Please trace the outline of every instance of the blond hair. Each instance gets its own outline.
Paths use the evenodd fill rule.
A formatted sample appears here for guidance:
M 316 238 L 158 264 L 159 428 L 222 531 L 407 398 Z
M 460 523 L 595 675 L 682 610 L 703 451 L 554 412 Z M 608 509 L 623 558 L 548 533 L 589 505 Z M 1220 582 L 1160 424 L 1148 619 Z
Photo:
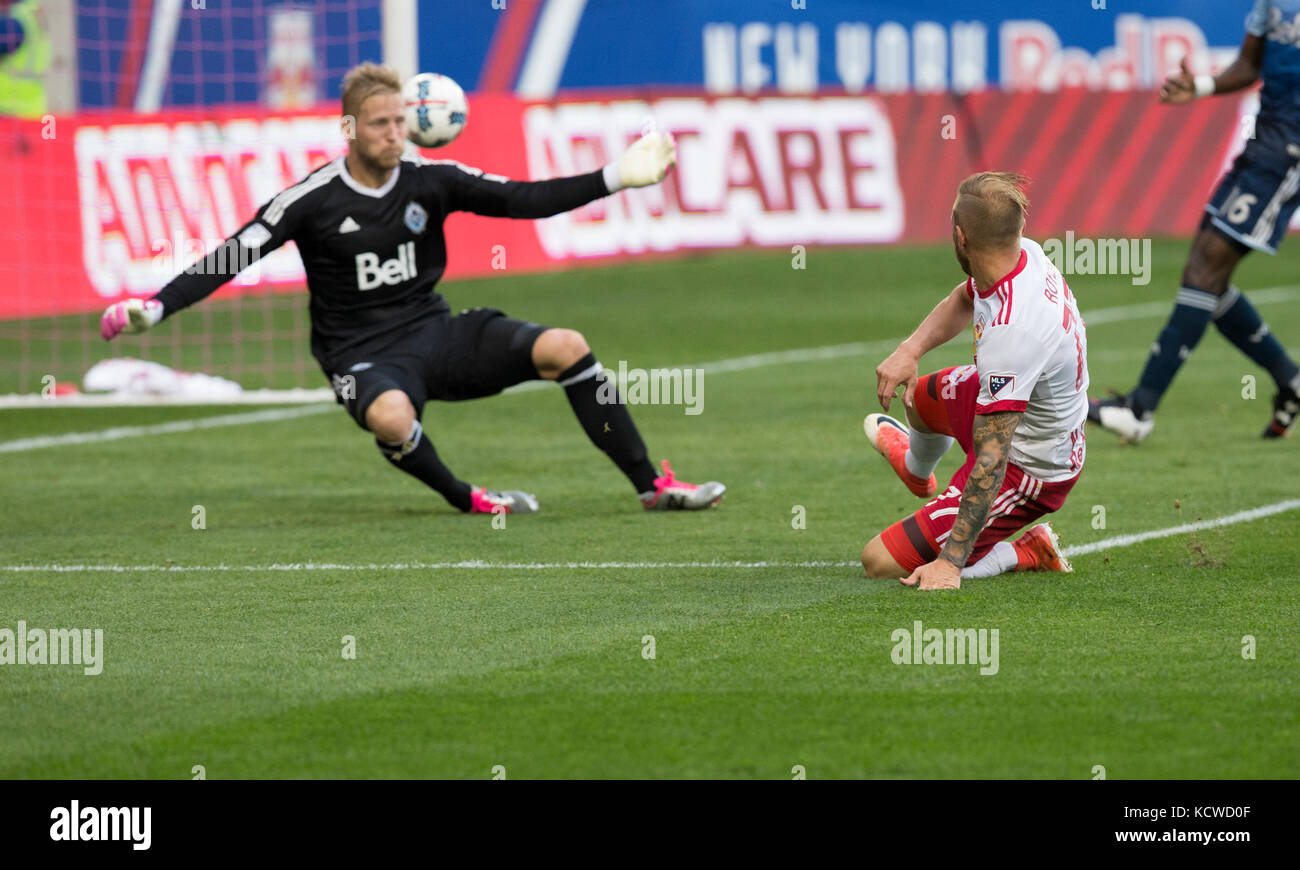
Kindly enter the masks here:
M 365 62 L 346 72 L 342 85 L 342 111 L 344 116 L 358 117 L 363 103 L 370 96 L 382 93 L 400 93 L 402 85 L 399 75 L 391 68 L 370 62 Z
M 999 250 L 1017 246 L 1024 229 L 1029 200 L 1021 188 L 1030 180 L 1026 177 L 1014 172 L 985 171 L 968 176 L 960 185 L 953 209 L 953 221 L 965 233 L 968 247 L 975 250 Z

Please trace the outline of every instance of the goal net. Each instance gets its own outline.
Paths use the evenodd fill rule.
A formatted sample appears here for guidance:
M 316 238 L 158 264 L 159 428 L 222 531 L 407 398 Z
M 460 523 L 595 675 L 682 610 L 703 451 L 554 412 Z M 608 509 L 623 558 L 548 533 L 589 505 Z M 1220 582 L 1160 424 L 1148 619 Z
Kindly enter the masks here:
M 308 389 L 319 399 L 324 383 L 309 354 L 307 300 L 301 263 L 292 243 L 255 265 L 197 306 L 141 335 L 102 341 L 99 320 L 105 306 L 123 298 L 150 295 L 236 230 L 264 200 L 344 150 L 337 102 L 342 75 L 357 62 L 383 60 L 382 0 L 318 0 L 299 4 L 271 0 L 40 0 L 23 3 L 48 47 L 44 97 L 0 118 L 0 181 L 10 207 L 0 237 L 10 269 L 0 287 L 0 402 L 13 406 L 86 391 L 87 373 L 104 360 L 139 360 L 159 366 L 100 366 L 97 384 L 119 386 L 118 400 L 159 395 L 159 371 L 206 374 L 208 379 L 171 378 L 189 384 L 172 398 L 230 397 L 233 383 L 244 391 Z

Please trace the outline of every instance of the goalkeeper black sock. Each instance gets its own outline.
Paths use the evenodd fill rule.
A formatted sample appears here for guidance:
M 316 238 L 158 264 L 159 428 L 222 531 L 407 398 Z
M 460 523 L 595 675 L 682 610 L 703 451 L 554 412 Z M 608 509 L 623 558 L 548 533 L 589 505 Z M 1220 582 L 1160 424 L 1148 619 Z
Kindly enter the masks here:
M 420 421 L 416 421 L 411 434 L 406 441 L 395 443 L 386 442 L 376 438 L 376 443 L 380 450 L 394 466 L 420 480 L 439 493 L 453 506 L 464 512 L 471 510 L 471 486 L 457 478 L 440 460 L 432 442 L 424 435 Z
M 632 483 L 638 494 L 653 491 L 656 474 L 647 457 L 646 447 L 615 385 L 609 383 L 593 353 L 589 353 L 560 375 L 557 380 L 564 389 L 571 406 L 591 441 L 610 458 Z

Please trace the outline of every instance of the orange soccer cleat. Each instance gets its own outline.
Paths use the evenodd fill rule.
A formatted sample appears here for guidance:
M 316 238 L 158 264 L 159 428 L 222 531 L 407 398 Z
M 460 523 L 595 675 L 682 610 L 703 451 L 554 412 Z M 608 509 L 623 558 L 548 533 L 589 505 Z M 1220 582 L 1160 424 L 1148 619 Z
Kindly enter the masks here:
M 1018 559 L 1017 571 L 1048 571 L 1069 573 L 1073 571 L 1072 565 L 1061 553 L 1058 535 L 1049 523 L 1042 523 L 1032 527 L 1013 543 Z
M 884 456 L 898 476 L 913 494 L 923 498 L 933 497 L 937 490 L 937 481 L 933 474 L 924 479 L 910 472 L 906 466 L 905 457 L 909 447 L 909 433 L 906 426 L 893 418 L 881 413 L 874 413 L 866 416 L 864 420 L 864 432 L 875 448 Z

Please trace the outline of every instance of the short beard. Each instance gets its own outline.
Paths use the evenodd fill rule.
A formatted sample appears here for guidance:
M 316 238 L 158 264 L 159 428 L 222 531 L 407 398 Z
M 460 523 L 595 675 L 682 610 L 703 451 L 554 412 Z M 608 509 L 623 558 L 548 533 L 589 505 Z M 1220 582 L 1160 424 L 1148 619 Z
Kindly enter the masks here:
M 381 175 L 394 169 L 400 162 L 400 154 L 392 166 L 385 165 L 378 160 L 369 157 L 363 154 L 358 151 L 355 155 L 357 159 L 365 168 L 369 172 L 374 175 Z

